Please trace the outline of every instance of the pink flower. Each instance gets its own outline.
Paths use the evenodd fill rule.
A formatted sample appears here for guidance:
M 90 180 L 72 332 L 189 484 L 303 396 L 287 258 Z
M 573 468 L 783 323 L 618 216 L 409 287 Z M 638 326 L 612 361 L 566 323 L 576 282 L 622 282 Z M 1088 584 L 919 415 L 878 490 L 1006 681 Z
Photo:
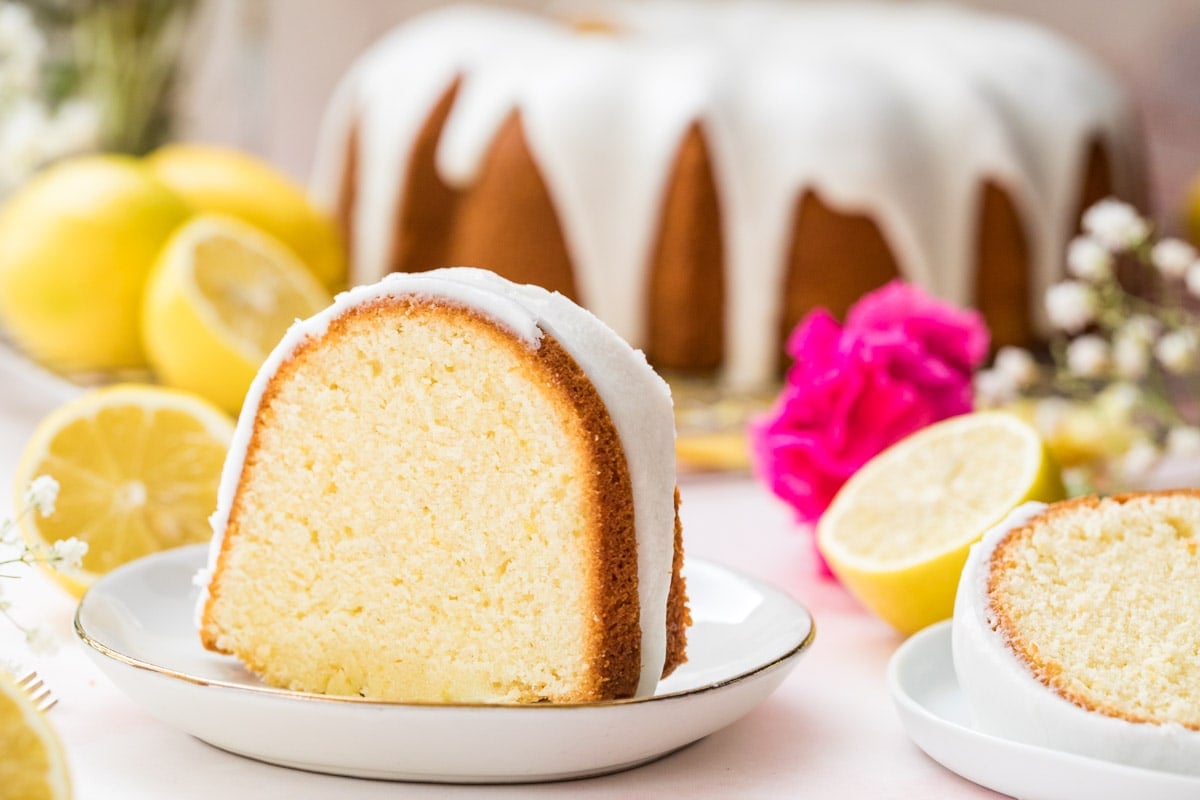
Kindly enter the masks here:
M 750 425 L 751 445 L 758 474 L 773 492 L 793 506 L 801 523 L 815 524 L 846 480 L 877 453 L 915 431 L 941 419 L 970 411 L 972 404 L 972 374 L 987 354 L 989 334 L 978 312 L 960 310 L 932 298 L 916 287 L 896 280 L 862 298 L 850 309 L 844 327 L 823 309 L 809 313 L 792 334 L 786 348 L 795 361 L 772 411 Z

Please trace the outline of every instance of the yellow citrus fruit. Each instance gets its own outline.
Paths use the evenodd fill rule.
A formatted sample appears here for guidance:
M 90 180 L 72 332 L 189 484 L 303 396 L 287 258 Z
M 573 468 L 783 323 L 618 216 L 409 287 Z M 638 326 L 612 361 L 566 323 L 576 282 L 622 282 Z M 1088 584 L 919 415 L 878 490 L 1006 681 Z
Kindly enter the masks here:
M 24 800 L 59 800 L 72 796 L 66 760 L 58 738 L 43 714 L 17 685 L 10 675 L 0 670 L 0 774 L 0 797 Z
M 55 511 L 44 518 L 31 510 L 20 517 L 23 534 L 31 545 L 52 546 L 54 542 L 74 536 L 90 545 L 79 572 L 51 574 L 70 590 L 79 595 L 95 577 L 136 558 L 171 547 L 209 540 L 211 533 L 207 520 L 214 509 L 221 469 L 233 431 L 233 419 L 204 399 L 178 390 L 138 384 L 123 384 L 90 391 L 56 410 L 41 422 L 22 454 L 15 485 L 19 499 L 34 478 L 47 474 L 61 484 Z
M 239 218 L 271 235 L 292 249 L 300 260 L 332 291 L 342 288 L 346 278 L 346 255 L 339 232 L 331 219 L 312 204 L 301 187 L 266 163 L 240 151 L 208 145 L 178 144 L 161 148 L 146 159 L 147 165 L 161 181 L 188 201 L 197 211 L 221 213 Z
M 1188 192 L 1186 204 L 1186 219 L 1191 241 L 1200 246 L 1200 176 L 1192 181 Z
M 921 430 L 882 452 L 850 477 L 816 527 L 818 548 L 845 587 L 875 614 L 907 634 L 951 616 L 958 580 L 971 545 L 1021 503 L 1031 500 L 1053 502 L 1065 496 L 1060 472 L 1034 428 L 1009 413 L 979 412 L 949 419 Z
M 740 432 L 715 432 L 711 433 L 681 433 L 676 441 L 676 454 L 683 466 L 698 470 L 744 470 L 750 467 L 750 457 L 745 434 Z
M 59 370 L 107 370 L 145 365 L 138 326 L 144 282 L 164 241 L 191 212 L 185 203 L 151 176 L 134 158 L 106 155 L 73 158 L 41 173 L 13 195 L 0 212 L 0 316 L 16 341 L 35 358 Z
M 308 317 L 328 305 L 332 298 L 317 279 L 280 242 L 234 218 L 218 215 L 200 215 L 181 227 L 166 245 L 148 281 L 144 302 L 142 327 L 147 358 L 163 383 L 198 393 L 230 412 L 237 412 L 259 366 L 295 319 Z
M 1002 409 L 1040 428 L 1045 442 L 1059 465 L 1065 468 L 1076 467 L 1115 457 L 1127 451 L 1137 438 L 1139 432 L 1137 426 L 1127 413 L 1118 413 L 1109 408 L 1102 393 L 1095 398 L 1086 402 L 1059 400 L 1020 400 Z M 1054 402 L 1056 406 L 1047 413 L 1039 410 L 1039 404 Z

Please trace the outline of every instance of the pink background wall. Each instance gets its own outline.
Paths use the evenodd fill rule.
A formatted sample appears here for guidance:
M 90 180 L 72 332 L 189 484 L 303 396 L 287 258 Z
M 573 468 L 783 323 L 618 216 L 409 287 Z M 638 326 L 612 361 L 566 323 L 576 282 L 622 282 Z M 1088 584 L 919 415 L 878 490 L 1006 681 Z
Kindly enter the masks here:
M 337 80 L 359 52 L 398 21 L 438 2 L 433 0 L 210 0 L 199 22 L 189 81 L 182 103 L 185 137 L 235 144 L 260 153 L 299 178 L 307 178 L 322 110 Z M 964 4 L 1013 14 L 1041 22 L 1083 45 L 1124 80 L 1139 101 L 1149 144 L 1153 199 L 1156 213 L 1170 228 L 1175 226 L 1187 184 L 1200 172 L 1200 5 L 1197 0 L 964 0 Z M 508 4 L 543 8 L 560 5 L 543 0 L 513 0 Z

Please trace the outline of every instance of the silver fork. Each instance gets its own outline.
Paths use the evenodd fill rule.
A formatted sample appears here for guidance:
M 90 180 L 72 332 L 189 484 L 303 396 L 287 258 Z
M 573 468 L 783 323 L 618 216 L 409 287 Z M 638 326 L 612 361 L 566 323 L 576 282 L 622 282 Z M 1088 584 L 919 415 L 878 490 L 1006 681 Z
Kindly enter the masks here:
M 57 698 L 53 696 L 49 688 L 35 671 L 31 670 L 18 678 L 16 682 L 18 687 L 30 697 L 39 711 L 45 712 L 52 708 L 57 702 Z

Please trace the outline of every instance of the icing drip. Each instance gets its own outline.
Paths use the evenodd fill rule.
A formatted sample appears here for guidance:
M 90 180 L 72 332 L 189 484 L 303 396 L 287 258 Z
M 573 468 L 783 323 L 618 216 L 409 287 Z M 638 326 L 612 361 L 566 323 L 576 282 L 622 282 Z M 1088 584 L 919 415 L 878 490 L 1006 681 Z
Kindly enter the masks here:
M 437 168 L 450 185 L 467 186 L 479 172 L 496 132 L 512 112 L 519 111 L 530 148 L 558 212 L 583 302 L 636 347 L 643 345 L 646 274 L 675 153 L 688 128 L 699 122 L 710 144 L 726 249 L 726 380 L 738 386 L 755 386 L 773 375 L 782 290 L 795 203 L 809 189 L 839 212 L 867 214 L 879 226 L 906 277 L 958 305 L 971 303 L 981 185 L 993 180 L 1013 199 L 1031 248 L 1033 319 L 1046 325 L 1039 298 L 1059 274 L 1092 141 L 1099 141 L 1109 154 L 1116 191 L 1127 195 L 1137 184 L 1133 114 L 1120 88 L 1082 54 L 1046 32 L 1016 21 L 945 7 L 749 2 L 715 4 L 658 1 L 610 6 L 617 35 L 583 34 L 545 19 L 488 7 L 451 7 L 425 15 L 395 31 L 366 55 L 340 88 L 323 127 L 313 188 L 321 202 L 335 203 L 349 127 L 356 124 L 363 154 L 355 180 L 359 191 L 353 235 L 356 280 L 376 281 L 385 271 L 409 153 L 431 109 L 457 78 L 462 82 L 437 152 Z

